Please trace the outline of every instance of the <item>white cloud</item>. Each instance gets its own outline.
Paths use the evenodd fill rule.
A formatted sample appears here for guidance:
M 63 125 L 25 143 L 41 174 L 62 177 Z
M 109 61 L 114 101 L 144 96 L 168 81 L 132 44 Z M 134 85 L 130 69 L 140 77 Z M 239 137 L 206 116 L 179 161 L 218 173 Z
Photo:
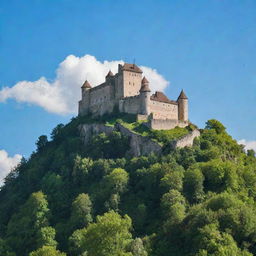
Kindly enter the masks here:
M 4 150 L 0 150 L 0 187 L 3 183 L 3 180 L 12 169 L 17 166 L 17 165 L 20 161 L 22 157 L 21 155 L 17 154 L 12 157 L 8 156 L 8 153 Z
M 240 140 L 239 139 L 238 144 L 246 145 L 245 146 L 245 150 L 253 149 L 256 153 L 256 141 L 248 141 L 244 139 Z
M 59 114 L 77 114 L 77 103 L 80 98 L 80 88 L 85 79 L 87 79 L 93 87 L 103 82 L 107 73 L 110 69 L 116 74 L 119 63 L 123 64 L 123 60 L 99 62 L 94 56 L 88 55 L 81 57 L 77 57 L 73 55 L 68 55 L 64 61 L 60 63 L 58 68 L 56 71 L 56 77 L 52 82 L 43 77 L 42 77 L 36 81 L 21 81 L 11 87 L 4 87 L 0 92 L 0 102 L 4 102 L 9 99 L 14 99 L 18 102 L 31 104 L 39 106 L 45 109 L 46 111 Z M 164 90 L 168 84 L 168 81 L 154 69 L 142 66 L 141 68 L 149 81 L 152 91 L 159 90 Z

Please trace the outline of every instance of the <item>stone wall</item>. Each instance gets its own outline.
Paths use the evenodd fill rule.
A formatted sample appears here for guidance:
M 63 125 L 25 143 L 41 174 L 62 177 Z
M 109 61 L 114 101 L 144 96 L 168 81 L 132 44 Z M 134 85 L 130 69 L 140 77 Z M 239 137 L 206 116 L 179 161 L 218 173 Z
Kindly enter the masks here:
M 193 143 L 195 138 L 200 136 L 200 131 L 196 129 L 197 130 L 194 130 L 190 133 L 177 140 L 173 141 L 170 143 L 172 148 L 174 149 L 178 148 L 182 148 L 187 146 L 188 147 L 193 146 Z
M 178 120 L 178 105 L 174 104 L 164 103 L 166 102 L 161 102 L 153 100 L 150 100 L 150 112 L 154 113 L 153 114 L 153 118 L 156 119 L 174 119 Z
M 123 99 L 119 101 L 119 111 L 122 112 L 132 114 L 137 114 L 141 112 L 141 100 L 140 95 L 138 95 L 136 96 L 128 97 Z
M 94 115 L 102 115 L 105 113 L 111 113 L 113 110 L 115 104 L 114 93 L 114 89 L 112 84 L 104 84 L 90 89 L 90 102 L 89 111 Z
M 151 129 L 158 130 L 167 130 L 175 128 L 177 126 L 182 128 L 187 126 L 189 124 L 186 122 L 182 122 L 178 120 L 167 119 L 163 120 L 159 119 L 150 119 L 146 125 Z
M 139 95 L 141 86 L 142 75 L 141 73 L 137 73 L 128 71 L 123 71 L 123 91 L 124 89 L 123 94 L 124 92 L 123 97 L 128 97 L 136 95 Z
M 87 145 L 91 137 L 98 134 L 103 133 L 110 135 L 114 131 L 119 131 L 125 136 L 130 137 L 130 150 L 127 154 L 135 157 L 143 155 L 148 155 L 151 153 L 160 154 L 162 151 L 162 146 L 158 143 L 152 140 L 148 137 L 135 133 L 131 131 L 122 125 L 118 123 L 113 127 L 107 126 L 103 124 L 98 124 L 83 124 L 79 126 L 80 134 L 82 140 L 85 145 Z M 196 137 L 200 136 L 200 132 L 197 130 L 195 130 L 190 133 L 177 140 L 170 142 L 171 148 L 175 149 L 176 148 L 180 148 L 193 145 L 193 142 Z

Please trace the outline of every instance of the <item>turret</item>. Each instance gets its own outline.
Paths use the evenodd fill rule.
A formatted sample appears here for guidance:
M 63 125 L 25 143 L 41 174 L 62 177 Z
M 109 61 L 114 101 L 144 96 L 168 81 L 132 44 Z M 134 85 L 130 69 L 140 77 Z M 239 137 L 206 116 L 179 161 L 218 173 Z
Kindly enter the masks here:
M 188 122 L 188 99 L 184 91 L 182 90 L 177 100 L 178 104 L 178 118 L 179 120 L 184 122 Z
M 90 89 L 92 88 L 89 82 L 86 80 L 82 86 L 81 88 L 82 94 L 82 99 L 79 103 L 79 115 L 84 115 L 88 114 L 89 110 L 90 100 Z
M 82 86 L 81 88 L 82 92 L 82 99 L 84 95 L 84 94 L 92 88 L 89 82 L 86 80 Z
M 150 107 L 149 109 L 150 101 L 150 93 L 151 91 L 149 87 L 149 82 L 144 76 L 141 82 L 140 96 L 141 100 L 141 114 L 145 115 L 149 115 L 150 113 Z
M 105 78 L 106 82 L 110 82 L 112 79 L 113 77 L 114 79 L 114 75 L 111 71 L 110 69 L 109 71 Z

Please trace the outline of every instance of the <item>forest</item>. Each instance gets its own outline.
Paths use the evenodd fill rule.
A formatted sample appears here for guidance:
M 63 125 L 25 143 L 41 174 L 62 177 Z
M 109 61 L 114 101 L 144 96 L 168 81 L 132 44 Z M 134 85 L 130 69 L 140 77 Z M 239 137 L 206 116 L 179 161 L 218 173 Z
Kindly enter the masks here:
M 254 150 L 245 151 L 227 132 L 223 124 L 213 119 L 207 121 L 204 129 L 200 129 L 201 136 L 195 139 L 193 147 L 187 147 L 174 150 L 168 148 L 160 155 L 132 157 L 125 154 L 129 149 L 129 139 L 117 131 L 110 135 L 100 134 L 93 136 L 87 145 L 83 145 L 79 135 L 78 125 L 85 121 L 76 116 L 67 125 L 59 124 L 53 129 L 50 138 L 44 135 L 40 136 L 36 142 L 36 149 L 28 159 L 23 158 L 21 162 L 6 178 L 0 192 L 0 256 L 7 256 L 214 256 L 256 256 L 256 159 Z M 157 137 L 165 138 L 159 131 Z

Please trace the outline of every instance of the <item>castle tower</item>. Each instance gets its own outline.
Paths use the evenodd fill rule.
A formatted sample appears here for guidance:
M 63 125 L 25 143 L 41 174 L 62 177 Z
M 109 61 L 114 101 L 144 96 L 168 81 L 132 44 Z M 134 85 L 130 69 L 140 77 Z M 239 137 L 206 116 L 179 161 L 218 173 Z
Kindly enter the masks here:
M 149 87 L 149 82 L 144 76 L 141 82 L 140 96 L 141 102 L 141 114 L 145 115 L 149 115 L 150 113 L 150 106 L 149 108 L 150 102 L 150 93 L 151 91 Z
M 186 95 L 183 90 L 182 90 L 177 100 L 178 104 L 178 117 L 179 121 L 188 122 L 188 99 Z
M 84 115 L 88 114 L 89 110 L 90 100 L 90 89 L 92 88 L 89 82 L 86 80 L 82 86 L 81 89 L 82 95 L 82 99 L 79 103 L 79 115 Z
M 106 82 L 110 82 L 111 84 L 112 79 L 113 81 L 114 75 L 110 69 L 109 71 L 105 78 L 106 80 Z
M 142 70 L 135 64 L 124 63 L 123 65 L 119 64 L 118 67 L 118 71 L 116 87 L 116 91 L 115 95 L 116 99 L 119 99 L 132 96 L 139 95 L 140 93 L 142 74 Z

